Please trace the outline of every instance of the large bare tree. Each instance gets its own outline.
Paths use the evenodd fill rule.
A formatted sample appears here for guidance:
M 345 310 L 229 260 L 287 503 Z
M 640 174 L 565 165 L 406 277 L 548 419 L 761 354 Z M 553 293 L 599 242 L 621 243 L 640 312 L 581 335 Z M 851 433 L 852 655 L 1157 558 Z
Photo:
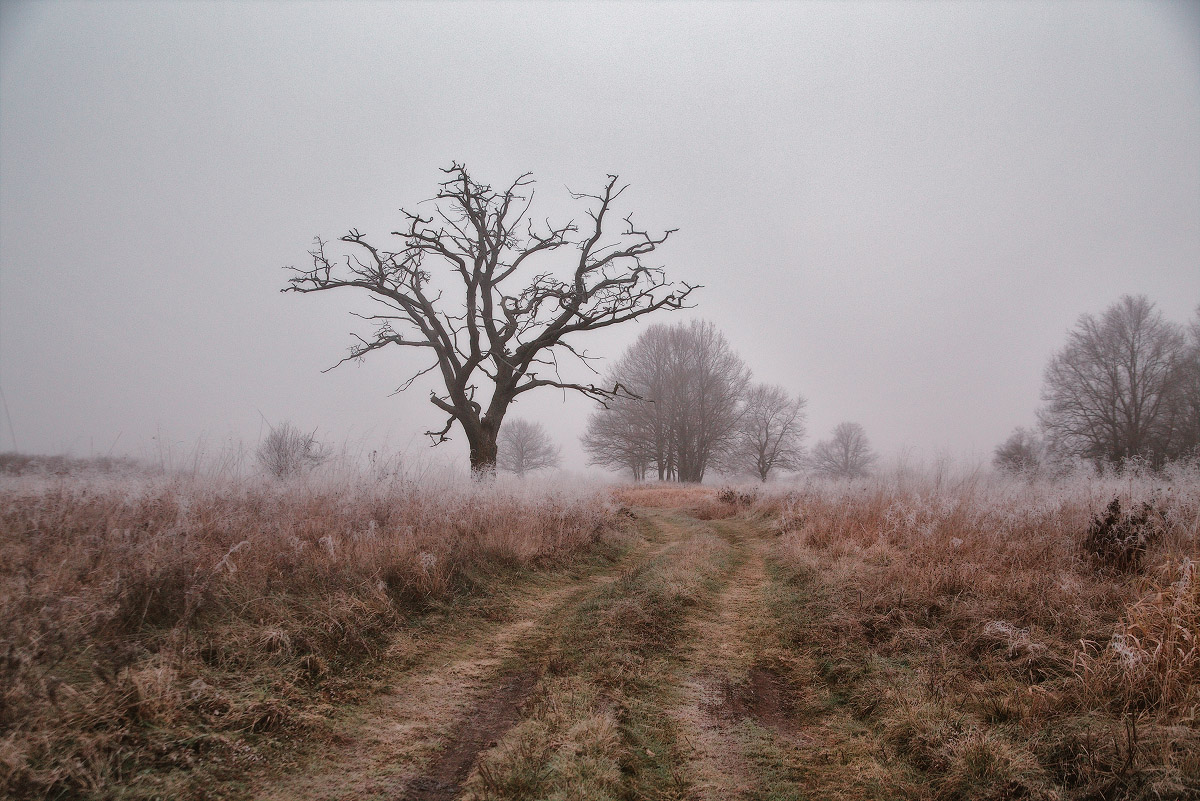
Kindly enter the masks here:
M 498 468 L 522 477 L 529 472 L 558 466 L 560 462 L 560 449 L 555 446 L 541 424 L 518 418 L 511 418 L 502 426 L 498 440 Z
M 398 391 L 409 388 L 418 377 L 436 370 L 442 387 L 431 392 L 430 400 L 446 417 L 445 425 L 428 433 L 435 445 L 445 441 L 457 422 L 469 442 L 471 467 L 478 475 L 495 473 L 497 436 L 509 407 L 522 393 L 548 386 L 575 391 L 603 402 L 621 394 L 621 387 L 566 380 L 558 370 L 563 356 L 587 363 L 591 357 L 575 341 L 587 332 L 626 322 L 661 309 L 679 309 L 696 286 L 667 281 L 663 268 L 645 261 L 673 232 L 653 234 L 634 226 L 630 215 L 614 233 L 610 224 L 614 205 L 626 188 L 612 175 L 598 194 L 572 193 L 571 198 L 585 204 L 581 222 L 536 223 L 530 213 L 533 196 L 531 175 L 521 175 L 505 188 L 496 189 L 473 178 L 463 164 L 448 167 L 427 215 L 402 210 L 405 223 L 390 242 L 375 242 L 355 229 L 340 238 L 340 252 L 318 237 L 311 252 L 312 268 L 298 270 L 285 291 L 310 292 L 350 289 L 376 302 L 375 312 L 357 315 L 376 326 L 370 337 L 360 337 L 342 363 L 393 345 L 425 351 L 429 360 L 403 382 Z M 565 255 L 557 270 L 537 264 L 556 252 Z
M 807 401 L 801 396 L 792 397 L 783 387 L 756 383 L 748 389 L 744 396 L 742 413 L 729 461 L 729 467 L 750 472 L 765 482 L 773 470 L 795 470 L 801 467 L 804 455 L 802 443 L 805 433 L 804 409 Z
M 835 478 L 858 478 L 866 476 L 878 457 L 871 449 L 863 428 L 860 424 L 852 422 L 844 422 L 836 426 L 830 439 L 818 442 L 814 447 L 809 461 L 810 465 L 816 472 Z
M 1069 335 L 1067 345 L 1052 358 L 1045 371 L 1040 419 L 1051 445 L 1061 453 L 1091 461 L 1095 466 L 1118 465 L 1136 456 L 1157 465 L 1188 451 L 1187 420 L 1187 371 L 1188 345 L 1183 328 L 1163 318 L 1146 297 L 1125 295 L 1098 317 L 1084 314 Z
M 631 469 L 636 479 L 653 463 L 661 480 L 701 482 L 707 470 L 724 457 L 735 441 L 741 413 L 741 400 L 751 374 L 720 331 L 710 322 L 694 321 L 685 324 L 649 326 L 607 373 L 610 382 L 628 388 L 634 397 L 619 399 L 592 415 L 583 443 L 593 463 Z

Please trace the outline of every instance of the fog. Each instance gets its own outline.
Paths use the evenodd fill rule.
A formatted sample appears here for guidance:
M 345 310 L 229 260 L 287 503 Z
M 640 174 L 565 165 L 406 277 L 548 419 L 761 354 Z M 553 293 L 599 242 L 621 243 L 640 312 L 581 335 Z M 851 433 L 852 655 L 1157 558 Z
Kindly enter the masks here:
M 396 347 L 322 373 L 346 354 L 367 302 L 348 293 L 281 294 L 289 265 L 306 266 L 312 237 L 335 238 L 353 227 L 381 240 L 437 189 L 441 167 L 463 161 L 479 179 L 502 185 L 528 170 L 538 180 L 533 218 L 562 222 L 583 213 L 567 190 L 597 192 L 611 172 L 630 185 L 619 208 L 648 230 L 680 229 L 652 258 L 674 279 L 702 284 L 691 310 L 659 313 L 579 340 L 593 354 L 616 358 L 649 323 L 701 318 L 716 323 L 756 376 L 806 396 L 810 445 L 845 420 L 858 422 L 883 456 L 986 458 L 1011 429 L 1034 423 L 1044 367 L 1081 313 L 1098 313 L 1124 293 L 1146 294 L 1169 319 L 1184 322 L 1200 302 L 1200 15 L 1194 5 L 1160 3 L 420 4 L 6 2 L 0 11 L 0 382 L 9 418 L 0 423 L 0 450 L 149 456 L 196 443 L 257 442 L 266 424 L 289 420 L 330 442 L 427 454 L 426 430 L 440 428 L 446 417 L 428 402 L 431 376 L 397 396 L 393 390 L 428 359 Z M 509 415 L 540 420 L 563 447 L 565 468 L 585 468 L 578 440 L 592 402 L 546 389 L 524 395 Z M 460 461 L 466 445 L 458 436 L 438 451 Z

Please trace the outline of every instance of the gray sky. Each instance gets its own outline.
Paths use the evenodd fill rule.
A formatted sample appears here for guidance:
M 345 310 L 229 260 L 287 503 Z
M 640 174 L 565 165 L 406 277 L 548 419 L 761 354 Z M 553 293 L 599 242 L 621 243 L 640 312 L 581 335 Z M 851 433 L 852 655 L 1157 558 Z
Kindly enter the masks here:
M 403 396 L 388 396 L 421 354 L 402 350 L 322 374 L 351 344 L 353 297 L 281 295 L 286 265 L 303 265 L 312 236 L 335 237 L 351 226 L 381 237 L 398 226 L 396 209 L 432 196 L 440 167 L 457 159 L 494 184 L 531 170 L 538 180 L 538 214 L 561 221 L 577 213 L 565 190 L 596 190 L 610 172 L 631 183 L 625 206 L 644 227 L 681 229 L 659 253 L 671 276 L 703 284 L 696 309 L 660 321 L 705 317 L 718 325 L 761 380 L 781 384 L 809 398 L 809 445 L 843 420 L 858 421 L 884 454 L 985 456 L 1015 426 L 1034 422 L 1043 367 L 1081 313 L 1100 311 L 1123 293 L 1144 293 L 1180 322 L 1200 303 L 1200 16 L 1195 5 L 1139 3 L 477 4 L 41 2 L 0 6 L 0 379 L 21 451 L 154 454 L 159 445 L 258 438 L 262 418 L 294 421 L 334 441 L 424 449 L 421 432 L 443 422 L 420 385 Z M 574 468 L 584 464 L 576 441 L 590 404 L 551 392 L 519 402 L 512 414 L 545 420 Z M 641 329 L 636 325 L 595 337 L 591 351 L 616 358 Z M 14 445 L 6 423 L 0 422 L 0 450 Z

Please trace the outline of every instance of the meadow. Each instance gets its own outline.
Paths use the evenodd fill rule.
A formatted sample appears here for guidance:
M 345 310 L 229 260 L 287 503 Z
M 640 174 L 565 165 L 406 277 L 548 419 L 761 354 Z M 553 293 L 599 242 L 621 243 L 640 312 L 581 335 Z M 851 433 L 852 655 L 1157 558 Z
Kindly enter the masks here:
M 0 476 L 0 789 L 11 798 L 1190 798 L 1200 791 L 1200 579 L 1200 474 L 1192 467 L 1159 474 L 1034 479 L 937 470 L 895 470 L 861 482 L 802 480 L 711 487 L 649 484 L 615 486 L 501 479 L 488 485 L 436 474 L 342 470 L 290 479 L 139 470 L 120 463 L 101 471 L 79 465 Z

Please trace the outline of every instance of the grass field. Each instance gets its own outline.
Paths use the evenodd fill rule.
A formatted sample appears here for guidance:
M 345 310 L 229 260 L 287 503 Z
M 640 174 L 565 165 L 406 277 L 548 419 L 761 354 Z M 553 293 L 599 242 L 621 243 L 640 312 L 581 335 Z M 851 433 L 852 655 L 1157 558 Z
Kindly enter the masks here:
M 1169 476 L 1039 482 L 901 472 L 854 484 L 808 482 L 720 488 L 644 485 L 613 488 L 357 476 L 290 482 L 111 473 L 5 477 L 0 484 L 0 693 L 0 788 L 13 798 L 746 799 L 1195 798 L 1200 791 L 1200 580 L 1200 476 L 1182 471 Z

